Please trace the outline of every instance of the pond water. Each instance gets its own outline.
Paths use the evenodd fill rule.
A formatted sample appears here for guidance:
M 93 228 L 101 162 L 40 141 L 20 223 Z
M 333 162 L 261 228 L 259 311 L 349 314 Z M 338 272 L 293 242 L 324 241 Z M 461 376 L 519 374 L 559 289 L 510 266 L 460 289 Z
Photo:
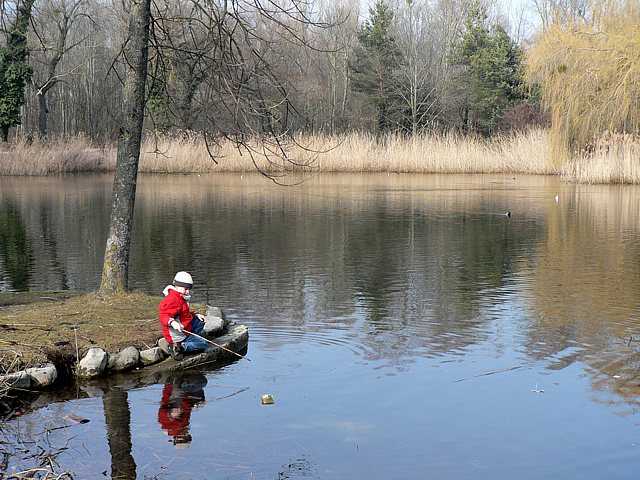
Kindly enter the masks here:
M 547 176 L 322 175 L 294 187 L 281 187 L 253 174 L 145 176 L 139 178 L 130 271 L 130 287 L 159 294 L 177 270 L 190 270 L 196 283 L 192 300 L 221 306 L 230 317 L 250 326 L 248 357 L 220 368 L 164 378 L 143 388 L 130 388 L 125 380 L 99 386 L 89 385 L 41 398 L 41 408 L 1 426 L 3 436 L 12 435 L 12 456 L 6 460 L 10 472 L 33 466 L 34 440 L 54 458 L 56 472 L 70 471 L 78 478 L 353 479 L 425 478 L 436 479 L 636 479 L 640 466 L 640 196 L 639 187 L 572 185 Z M 0 290 L 97 289 L 109 217 L 111 175 L 0 179 Z M 261 394 L 273 394 L 275 405 L 260 405 Z M 89 423 L 71 424 L 68 414 L 87 418 Z

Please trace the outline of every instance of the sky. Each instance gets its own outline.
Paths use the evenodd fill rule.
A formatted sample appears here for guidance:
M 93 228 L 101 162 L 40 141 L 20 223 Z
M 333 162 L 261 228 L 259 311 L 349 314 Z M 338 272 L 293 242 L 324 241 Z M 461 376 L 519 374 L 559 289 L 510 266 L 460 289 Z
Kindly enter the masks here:
M 536 30 L 539 23 L 534 6 L 534 0 L 485 0 L 496 5 L 496 10 L 502 14 L 508 21 L 509 25 L 509 34 L 518 42 L 522 42 L 531 36 Z M 361 7 L 360 11 L 363 18 L 366 18 L 368 14 L 368 7 L 373 4 L 377 0 L 360 0 Z

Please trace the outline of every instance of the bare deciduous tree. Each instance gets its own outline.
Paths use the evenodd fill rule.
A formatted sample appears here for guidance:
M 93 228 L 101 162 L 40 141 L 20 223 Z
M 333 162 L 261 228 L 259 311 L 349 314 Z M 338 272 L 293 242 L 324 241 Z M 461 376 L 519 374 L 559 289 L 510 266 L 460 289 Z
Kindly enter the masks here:
M 78 37 L 70 42 L 70 35 L 76 22 L 81 19 L 89 19 L 86 9 L 88 4 L 88 0 L 42 0 L 34 13 L 32 21 L 34 33 L 39 45 L 32 52 L 33 62 L 38 64 L 42 68 L 37 68 L 32 79 L 39 107 L 38 124 L 38 129 L 41 136 L 45 136 L 47 132 L 47 119 L 48 113 L 47 94 L 61 79 L 68 72 L 58 73 L 58 67 L 65 54 L 81 43 L 82 39 Z

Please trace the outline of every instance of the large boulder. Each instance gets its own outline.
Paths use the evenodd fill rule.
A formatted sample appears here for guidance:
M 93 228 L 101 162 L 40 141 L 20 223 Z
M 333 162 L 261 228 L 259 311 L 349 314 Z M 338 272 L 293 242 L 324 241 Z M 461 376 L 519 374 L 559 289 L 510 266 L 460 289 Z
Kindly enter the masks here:
M 134 346 L 130 346 L 114 354 L 109 355 L 106 368 L 110 371 L 115 372 L 119 372 L 129 370 L 137 366 L 140 360 L 140 353 Z
M 108 360 L 108 356 L 106 352 L 100 348 L 90 348 L 79 363 L 78 374 L 78 378 L 94 378 L 103 374 L 107 365 Z

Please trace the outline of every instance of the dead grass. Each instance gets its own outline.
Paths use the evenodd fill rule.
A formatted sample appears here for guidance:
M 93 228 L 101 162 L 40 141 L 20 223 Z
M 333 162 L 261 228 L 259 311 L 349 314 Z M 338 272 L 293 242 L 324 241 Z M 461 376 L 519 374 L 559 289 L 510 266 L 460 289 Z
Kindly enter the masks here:
M 329 145 L 335 145 L 334 149 L 318 156 L 314 166 L 323 171 L 358 172 L 439 173 L 503 173 L 548 174 L 557 172 L 546 163 L 546 133 L 542 130 L 533 130 L 523 133 L 498 137 L 490 141 L 475 137 L 465 137 L 452 134 L 431 135 L 422 135 L 411 138 L 392 136 L 382 139 L 366 134 L 353 134 L 343 137 L 326 138 L 322 137 L 309 137 L 308 142 L 311 148 L 319 151 Z
M 147 139 L 142 148 L 139 171 L 145 173 L 181 173 L 254 172 L 257 166 L 264 171 L 275 173 L 294 172 L 332 172 L 463 173 L 560 175 L 565 180 L 583 183 L 640 183 L 640 142 L 635 135 L 609 134 L 602 137 L 589 152 L 574 152 L 573 158 L 560 165 L 552 156 L 548 130 L 534 129 L 529 131 L 496 137 L 489 141 L 479 138 L 458 136 L 451 134 L 427 134 L 410 138 L 395 136 L 380 138 L 365 133 L 353 133 L 342 136 L 311 135 L 301 136 L 293 142 L 283 144 L 291 161 L 283 160 L 265 145 L 255 141 L 251 146 L 251 155 L 245 150 L 239 150 L 229 141 L 217 146 L 207 146 L 199 135 L 155 136 Z M 0 175 L 47 175 L 53 173 L 114 170 L 115 166 L 115 148 L 96 149 L 85 137 L 76 137 L 69 139 L 30 143 L 18 142 L 0 151 Z
M 32 141 L 22 138 L 13 143 L 3 145 L 0 151 L 0 175 L 44 175 L 77 172 L 92 172 L 113 170 L 115 166 L 115 153 L 111 151 L 97 148 L 84 136 L 58 137 L 43 139 L 36 139 Z
M 206 145 L 201 136 L 192 134 L 149 136 L 142 145 L 139 171 L 147 173 L 198 173 L 255 171 L 257 167 L 266 172 L 277 173 L 297 171 L 442 173 L 557 173 L 546 164 L 546 133 L 540 129 L 489 140 L 453 135 L 426 134 L 410 138 L 398 136 L 379 137 L 361 132 L 338 136 L 316 135 L 301 135 L 294 141 L 279 139 L 288 159 L 283 159 L 278 149 L 273 144 L 253 139 L 246 148 L 238 149 L 231 141 L 223 141 L 218 145 Z M 22 141 L 12 144 L 0 153 L 0 175 L 47 175 L 53 173 L 114 170 L 115 166 L 115 148 L 96 149 L 84 136 L 66 139 L 54 139 L 29 143 Z
M 546 132 L 539 129 L 496 138 L 491 141 L 473 137 L 467 137 L 450 134 L 425 134 L 410 138 L 392 135 L 382 138 L 366 133 L 351 133 L 343 136 L 301 135 L 293 142 L 282 141 L 283 146 L 290 161 L 282 160 L 270 145 L 253 142 L 248 149 L 238 150 L 229 142 L 208 150 L 201 137 L 185 135 L 178 137 L 156 137 L 144 143 L 140 166 L 140 172 L 169 173 L 247 172 L 255 170 L 254 162 L 261 170 L 274 173 L 296 171 L 357 172 L 449 173 L 502 173 L 553 174 L 558 172 L 547 164 Z M 217 160 L 218 165 L 209 157 L 210 150 Z
M 137 292 L 102 296 L 96 293 L 84 294 L 75 294 L 68 292 L 46 293 L 40 292 L 36 294 L 21 294 L 3 293 L 0 298 L 0 372 L 14 371 L 48 362 L 66 364 L 76 361 L 77 352 L 82 356 L 89 348 L 98 347 L 112 353 L 130 345 L 140 349 L 152 347 L 161 335 L 158 319 L 157 306 L 162 298 Z

